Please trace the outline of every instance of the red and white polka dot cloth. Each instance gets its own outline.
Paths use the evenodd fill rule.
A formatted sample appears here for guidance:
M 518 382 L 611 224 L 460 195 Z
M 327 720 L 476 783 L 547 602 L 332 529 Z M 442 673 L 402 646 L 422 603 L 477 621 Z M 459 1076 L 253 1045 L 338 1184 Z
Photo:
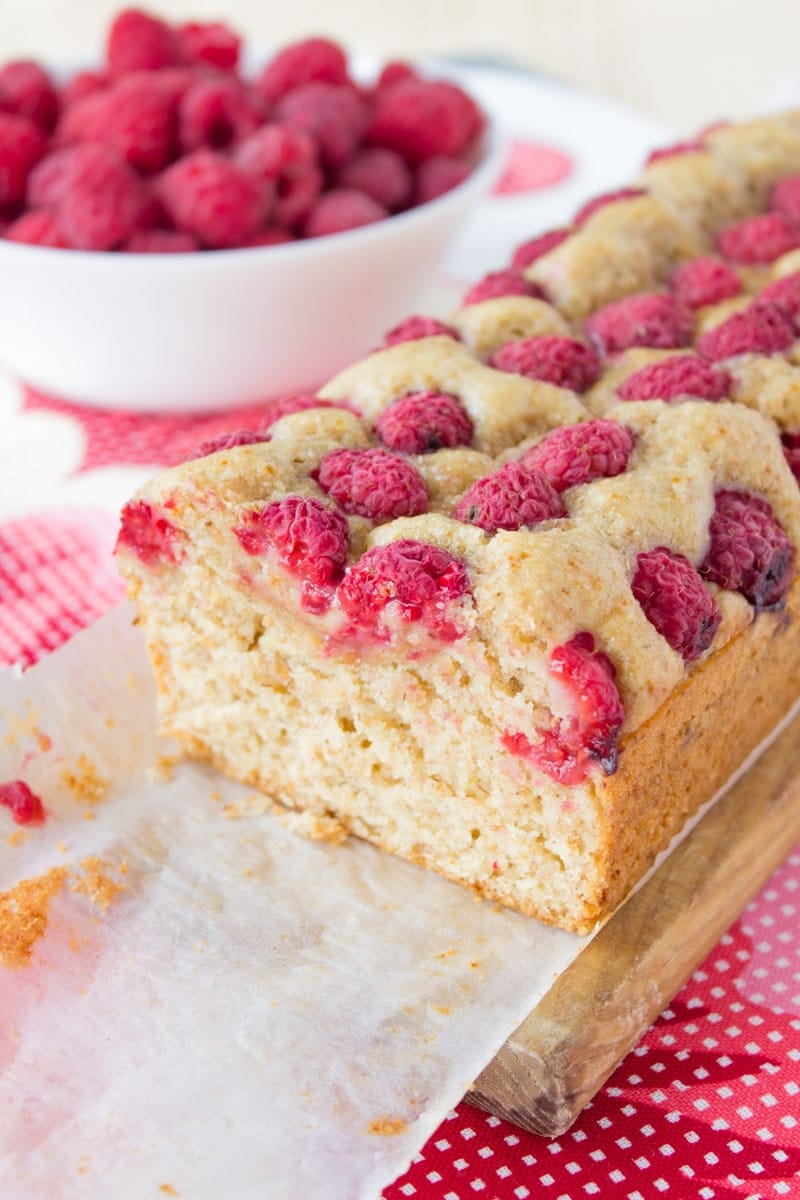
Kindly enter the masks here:
M 536 1137 L 463 1104 L 446 1119 L 403 1176 L 385 1192 L 385 1200 L 465 1200 L 477 1196 L 485 1200 L 574 1200 L 594 1196 L 632 1200 L 701 1198 L 705 1200 L 756 1200 L 800 1196 L 800 847 L 778 871 L 566 1135 L 552 1140 Z M 109 477 L 102 472 L 180 461 L 199 441 L 257 419 L 260 407 L 201 418 L 144 416 L 86 409 L 29 393 L 10 416 L 0 408 L 0 432 L 49 416 L 75 424 L 83 449 L 78 461 L 64 462 L 65 483 L 35 510 L 0 522 L 0 662 L 31 664 L 120 599 L 122 590 L 110 557 L 117 522 L 107 505 Z M 572 161 L 564 151 L 519 140 L 502 177 L 502 195 L 514 196 L 526 189 L 551 187 L 569 177 Z M 0 479 L 0 515 L 13 512 Z M 93 473 L 104 502 L 91 503 Z

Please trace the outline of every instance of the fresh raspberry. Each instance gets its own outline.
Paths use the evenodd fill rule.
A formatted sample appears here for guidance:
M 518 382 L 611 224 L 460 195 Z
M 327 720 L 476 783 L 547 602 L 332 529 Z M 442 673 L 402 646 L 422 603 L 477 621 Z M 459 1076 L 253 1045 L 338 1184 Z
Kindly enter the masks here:
M 79 142 L 96 142 L 111 146 L 136 168 L 145 173 L 160 172 L 173 158 L 176 145 L 176 129 L 174 105 L 169 92 L 161 86 L 158 75 L 148 72 L 125 78 L 109 89 L 93 93 L 66 110 L 58 127 L 57 136 L 61 146 Z
M 183 153 L 203 148 L 219 151 L 228 150 L 259 128 L 262 120 L 246 89 L 236 78 L 200 78 L 183 93 L 178 111 L 178 137 Z
M 647 365 L 629 376 L 619 389 L 619 396 L 625 401 L 646 401 L 655 400 L 670 401 L 683 396 L 714 402 L 728 397 L 733 380 L 726 372 L 715 369 L 702 359 L 688 354 L 673 357 Z
M 452 606 L 471 590 L 465 564 L 441 548 L 409 539 L 402 539 L 369 549 L 346 573 L 338 591 L 339 603 L 357 629 L 369 631 L 387 641 L 391 634 L 384 620 L 390 614 L 404 622 L 421 622 L 442 641 L 453 641 L 465 633 L 454 618 Z
M 521 462 L 511 461 L 492 473 L 476 481 L 460 499 L 453 513 L 455 519 L 476 525 L 491 535 L 500 530 L 515 530 L 532 527 L 545 520 L 566 516 L 566 510 L 558 493 L 540 470 Z
M 364 135 L 369 118 L 367 106 L 352 88 L 325 82 L 312 82 L 295 89 L 280 100 L 276 108 L 276 118 L 288 127 L 311 135 L 317 143 L 322 164 L 335 171 L 340 169 L 355 153 Z
M 41 800 L 22 779 L 0 784 L 0 805 L 8 808 L 14 821 L 21 825 L 38 825 L 44 822 L 46 814 Z
M 739 591 L 758 609 L 774 607 L 782 600 L 789 588 L 793 575 L 794 549 L 790 540 L 775 518 L 771 506 L 764 500 L 745 491 L 721 490 L 715 496 L 715 509 L 709 526 L 710 546 L 699 572 L 706 578 L 724 588 Z
M 439 81 L 429 81 L 411 77 L 378 91 L 366 139 L 371 144 L 384 146 L 401 154 L 410 164 L 415 165 L 438 155 L 455 157 L 465 150 L 479 128 L 480 117 L 473 101 L 456 85 Z
M 460 335 L 454 328 L 436 319 L 419 315 L 412 315 L 388 331 L 384 337 L 384 342 L 387 347 L 406 342 L 432 336 L 447 336 L 460 341 Z
M 160 178 L 159 192 L 168 213 L 177 228 L 190 233 L 205 245 L 214 248 L 234 247 L 255 232 L 264 217 L 264 202 L 261 189 L 228 158 L 207 150 L 199 150 L 173 164 Z
M 521 271 L 530 266 L 539 259 L 564 242 L 573 231 L 569 228 L 559 228 L 542 234 L 523 243 L 515 249 L 511 262 L 512 269 Z
M 568 717 L 555 720 L 551 728 L 537 728 L 540 740 L 533 745 L 524 734 L 507 731 L 501 738 L 502 745 L 511 753 L 527 759 L 550 778 L 561 784 L 574 785 L 584 781 L 593 765 L 597 763 L 607 776 L 616 771 L 618 759 L 617 741 L 624 719 L 624 708 L 615 682 L 616 670 L 608 657 L 596 649 L 593 636 L 587 632 L 581 632 L 551 652 L 548 668 L 550 675 L 562 685 L 572 712 Z
M 657 547 L 653 551 L 638 554 L 636 570 L 632 582 L 632 591 L 648 619 L 673 649 L 687 661 L 695 660 L 709 647 L 721 623 L 721 612 L 715 600 L 688 559 L 663 547 Z
M 414 203 L 418 205 L 429 202 L 448 192 L 462 183 L 472 172 L 471 166 L 462 159 L 439 155 L 426 160 L 417 169 L 414 193 Z
M 701 140 L 691 140 L 676 143 L 653 150 L 646 158 L 646 166 L 650 166 L 658 162 L 686 154 L 704 150 L 705 146 Z
M 338 176 L 337 187 L 354 189 L 368 195 L 387 210 L 394 211 L 401 209 L 409 199 L 412 183 L 411 174 L 402 157 L 393 151 L 379 147 L 363 149 L 344 166 Z
M 598 195 L 588 201 L 579 209 L 574 218 L 573 222 L 574 228 L 580 228 L 598 211 L 610 204 L 635 198 L 646 194 L 645 189 L 633 187 L 626 187 Z
M 59 102 L 56 90 L 49 76 L 38 63 L 27 61 L 13 61 L 0 68 L 0 109 L 28 118 L 45 133 L 51 132 L 58 116 Z
M 386 89 L 400 82 L 418 78 L 416 71 L 409 63 L 403 61 L 395 60 L 386 63 L 382 68 L 375 85 L 376 92 Z
M 382 412 L 375 425 L 375 432 L 389 449 L 406 454 L 423 454 L 446 448 L 469 445 L 473 435 L 473 423 L 455 396 L 428 391 L 410 393 L 394 401 Z
M 105 159 L 108 153 L 105 148 L 99 148 L 93 144 L 87 143 L 53 151 L 45 155 L 35 166 L 28 177 L 26 192 L 26 203 L 29 209 L 56 209 L 73 176 L 82 174 L 86 171 L 91 171 L 99 158 Z
M 346 53 L 335 43 L 325 38 L 310 38 L 289 46 L 280 52 L 269 62 L 254 85 L 267 103 L 273 104 L 290 91 L 312 82 L 324 82 L 336 85 L 345 85 L 348 81 Z
M 27 179 L 32 169 L 46 152 L 46 139 L 40 129 L 28 118 L 0 111 L 0 207 L 14 207 L 22 201 L 25 194 Z
M 241 44 L 241 39 L 230 27 L 220 22 L 201 23 L 197 22 L 190 22 L 179 27 L 177 31 L 183 58 L 192 64 L 209 65 L 222 70 L 234 71 L 237 67 Z
M 20 217 L 7 228 L 3 236 L 9 241 L 25 244 L 62 248 L 67 248 L 68 244 L 61 231 L 55 214 L 48 210 L 32 209 Z
M 522 456 L 519 461 L 525 468 L 538 470 L 557 493 L 602 478 L 617 476 L 625 471 L 634 446 L 634 435 L 626 426 L 610 420 L 598 419 L 589 422 L 556 428 Z
M 800 174 L 784 178 L 776 183 L 771 194 L 769 207 L 772 211 L 780 213 L 793 222 L 800 222 Z
M 389 215 L 386 209 L 366 194 L 352 189 L 335 189 L 321 195 L 314 203 L 304 225 L 304 232 L 307 237 L 319 237 L 343 232 L 380 221 Z
M 730 260 L 746 264 L 768 263 L 800 245 L 800 227 L 779 212 L 771 212 L 746 218 L 728 227 L 718 236 L 717 243 L 720 253 Z
M 111 250 L 123 243 L 139 226 L 149 201 L 143 183 L 126 161 L 111 148 L 97 143 L 84 147 L 88 153 L 74 157 L 59 197 L 57 213 L 61 229 L 70 246 L 79 249 L 97 251 Z
M 291 232 L 281 227 L 269 227 L 255 232 L 238 244 L 238 248 L 257 248 L 269 246 L 282 245 L 293 242 L 297 240 Z
M 529 296 L 539 298 L 543 295 L 542 290 L 535 284 L 526 280 L 519 271 L 507 269 L 488 273 L 467 292 L 462 301 L 462 305 L 476 304 L 488 299 L 506 296 L 517 295 Z
M 276 192 L 275 213 L 278 221 L 287 226 L 293 226 L 305 219 L 324 184 L 324 177 L 317 164 L 316 144 L 308 134 L 275 124 L 267 124 L 244 140 L 234 153 L 234 161 L 239 168 L 270 193 Z
M 697 352 L 709 361 L 719 361 L 744 354 L 770 355 L 788 349 L 796 337 L 792 324 L 778 305 L 765 301 L 756 301 L 746 309 L 734 313 L 724 321 L 701 336 L 696 345 Z
M 124 251 L 130 253 L 154 254 L 175 253 L 191 253 L 200 250 L 198 242 L 190 234 L 176 230 L 156 229 L 146 229 L 134 233 L 123 246 Z
M 162 564 L 178 565 L 184 557 L 183 543 L 186 537 L 161 511 L 146 501 L 134 500 L 127 503 L 122 510 L 121 524 L 115 549 L 123 547 L 131 551 L 147 566 L 151 567 Z
M 412 465 L 396 455 L 380 449 L 361 450 L 339 449 L 326 455 L 312 474 L 322 489 L 348 514 L 362 516 L 379 523 L 399 517 L 418 515 L 427 511 L 428 499 L 424 481 Z
M 800 484 L 800 432 L 782 434 L 781 438 L 785 457 L 788 464 L 799 484 Z
M 246 513 L 242 525 L 233 530 L 245 552 L 253 556 L 264 554 L 271 550 L 276 554 L 279 563 L 302 582 L 301 602 L 304 607 L 317 613 L 324 612 L 330 605 L 334 587 L 342 577 L 347 559 L 349 543 L 349 526 L 342 513 L 314 498 L 291 495 L 268 504 L 261 510 Z
M 797 324 L 800 317 L 800 271 L 775 280 L 762 290 L 757 298 L 761 302 L 769 302 L 776 305 L 790 320 Z
M 201 458 L 223 450 L 229 450 L 240 446 L 264 443 L 270 441 L 270 435 L 263 431 L 259 432 L 251 430 L 241 429 L 201 442 L 191 455 L 191 459 Z
M 639 293 L 606 305 L 590 316 L 585 323 L 585 329 L 602 353 L 613 354 L 632 347 L 676 348 L 689 344 L 693 330 L 692 316 L 672 296 L 662 293 Z
M 696 310 L 709 305 L 717 304 L 726 299 L 739 295 L 742 290 L 742 284 L 736 272 L 729 264 L 711 256 L 690 260 L 678 268 L 672 276 L 670 285 L 672 293 L 679 304 L 691 310 Z
M 61 87 L 59 95 L 61 111 L 64 111 L 87 96 L 103 90 L 110 83 L 109 78 L 104 72 L 87 70 L 79 72 L 73 76 Z
M 601 362 L 595 350 L 581 341 L 567 337 L 553 336 L 537 336 L 506 343 L 491 356 L 489 364 L 499 370 L 510 372 L 582 393 L 596 383 L 601 371 Z
M 157 69 L 177 65 L 181 59 L 181 46 L 177 33 L 165 22 L 141 10 L 131 8 L 119 13 L 110 26 L 106 48 L 106 60 L 109 71 L 114 76 L 121 76 L 132 71 Z

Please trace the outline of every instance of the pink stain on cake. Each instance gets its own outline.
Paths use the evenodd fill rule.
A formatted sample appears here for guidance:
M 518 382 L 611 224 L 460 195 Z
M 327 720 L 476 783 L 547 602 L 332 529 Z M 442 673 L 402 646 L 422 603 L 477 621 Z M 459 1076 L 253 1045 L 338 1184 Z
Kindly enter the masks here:
M 176 565 L 183 560 L 185 534 L 164 516 L 154 505 L 142 500 L 133 500 L 122 509 L 121 524 L 116 547 L 124 547 L 130 550 L 147 566 Z
M 593 766 L 598 765 L 607 776 L 617 769 L 617 740 L 624 718 L 624 709 L 615 681 L 615 669 L 607 655 L 595 649 L 594 637 L 589 632 L 582 632 L 552 651 L 548 670 L 563 686 L 572 710 L 569 716 L 556 720 L 550 728 L 538 727 L 539 740 L 534 743 L 523 733 L 507 729 L 501 736 L 501 744 L 513 755 L 524 758 L 557 783 L 575 786 L 585 780 Z
M 21 825 L 40 825 L 45 821 L 46 813 L 41 798 L 22 780 L 15 780 L 0 785 L 0 805 L 8 808 L 14 821 Z
M 522 194 L 553 186 L 568 178 L 573 169 L 573 161 L 567 154 L 555 147 L 533 141 L 516 139 L 511 142 L 500 177 L 494 186 L 492 194 L 498 196 Z

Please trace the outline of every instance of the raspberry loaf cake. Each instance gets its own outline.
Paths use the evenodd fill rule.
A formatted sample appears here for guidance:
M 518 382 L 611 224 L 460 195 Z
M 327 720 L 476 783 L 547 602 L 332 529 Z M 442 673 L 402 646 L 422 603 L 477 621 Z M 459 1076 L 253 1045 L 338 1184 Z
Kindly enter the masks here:
M 163 473 L 124 508 L 118 559 L 138 609 L 157 677 L 163 728 L 198 756 L 298 812 L 297 827 L 313 836 L 358 835 L 521 911 L 571 930 L 586 931 L 618 904 L 692 812 L 719 789 L 800 695 L 800 585 L 796 580 L 800 503 L 800 113 L 712 131 L 695 142 L 655 153 L 636 186 L 590 203 L 570 225 L 519 246 L 511 266 L 476 283 L 449 324 L 414 316 L 387 335 L 387 345 L 336 377 L 314 397 L 293 397 L 275 406 L 263 426 L 199 448 L 195 458 Z

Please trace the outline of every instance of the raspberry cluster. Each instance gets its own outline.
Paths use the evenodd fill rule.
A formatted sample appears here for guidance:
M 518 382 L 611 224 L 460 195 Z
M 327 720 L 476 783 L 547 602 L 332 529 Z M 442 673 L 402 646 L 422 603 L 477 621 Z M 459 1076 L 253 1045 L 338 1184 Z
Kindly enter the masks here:
M 164 253 L 272 245 L 354 229 L 434 199 L 461 183 L 471 171 L 484 119 L 474 100 L 453 83 L 420 78 L 410 66 L 393 63 L 370 88 L 353 81 L 343 48 L 318 36 L 284 48 L 252 79 L 240 70 L 240 37 L 220 22 L 170 23 L 140 9 L 126 9 L 114 19 L 108 31 L 104 63 L 95 71 L 82 71 L 60 86 L 37 62 L 15 61 L 0 69 L 0 226 L 8 239 L 22 243 L 83 250 Z

